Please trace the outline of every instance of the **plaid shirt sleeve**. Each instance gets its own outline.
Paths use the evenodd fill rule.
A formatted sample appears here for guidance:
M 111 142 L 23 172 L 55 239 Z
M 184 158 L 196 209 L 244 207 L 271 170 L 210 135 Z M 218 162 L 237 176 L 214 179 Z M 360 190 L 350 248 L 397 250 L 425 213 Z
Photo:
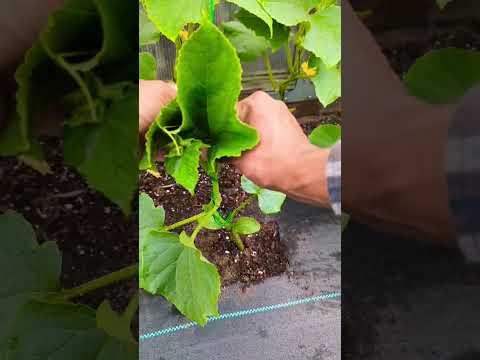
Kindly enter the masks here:
M 330 203 L 332 208 L 336 215 L 341 215 L 341 140 L 335 144 L 331 150 L 327 164 L 326 171 L 327 185 L 330 199 Z
M 459 244 L 468 262 L 480 262 L 480 86 L 469 92 L 458 106 L 451 126 L 449 130 L 449 136 L 447 144 L 446 167 L 450 206 L 457 231 Z

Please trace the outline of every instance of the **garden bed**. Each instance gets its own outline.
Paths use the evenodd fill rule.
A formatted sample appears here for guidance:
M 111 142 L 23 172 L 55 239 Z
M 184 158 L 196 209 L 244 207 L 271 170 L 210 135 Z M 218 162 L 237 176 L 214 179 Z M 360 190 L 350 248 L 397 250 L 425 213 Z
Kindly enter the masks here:
M 244 242 L 246 247 L 245 251 L 240 252 L 235 244 L 231 239 L 228 231 L 201 231 L 196 241 L 196 245 L 207 259 L 216 265 L 222 279 L 222 285 L 226 286 L 239 282 L 245 285 L 258 283 L 269 277 L 280 275 L 286 271 L 288 264 L 284 246 L 280 238 L 278 223 L 270 218 L 262 214 L 256 203 L 243 210 L 242 215 L 255 217 L 262 225 L 260 232 L 246 236 Z M 202 212 L 202 206 L 208 203 L 210 199 L 211 186 L 208 177 L 202 169 L 195 196 L 191 196 L 185 189 L 175 183 L 174 179 L 167 174 L 162 164 L 157 163 L 159 178 L 147 172 L 140 173 L 139 186 L 139 191 L 147 193 L 153 200 L 156 206 L 163 206 L 166 214 L 165 224 L 171 224 Z M 232 165 L 224 162 L 220 175 L 220 187 L 222 191 L 222 204 L 219 212 L 226 214 L 240 205 L 249 195 L 242 190 L 240 181 L 241 175 Z M 338 124 L 340 120 L 340 111 L 338 106 L 323 111 L 320 117 L 314 116 L 304 117 L 298 120 L 304 131 L 307 135 L 320 124 L 333 123 Z M 184 228 L 189 232 L 193 231 L 193 224 Z
M 264 217 L 256 206 L 251 206 L 243 211 L 243 215 L 255 217 L 264 224 L 258 233 L 247 236 L 244 240 L 246 251 L 240 252 L 230 237 L 230 233 L 224 230 L 212 232 L 202 230 L 196 240 L 196 244 L 206 258 L 217 266 L 224 285 L 240 282 L 247 284 L 258 282 L 268 277 L 278 275 L 284 272 L 287 266 L 287 260 L 284 249 L 279 238 L 278 226 L 274 221 L 270 221 Z M 209 203 L 211 186 L 207 176 L 202 170 L 195 197 L 191 196 L 186 190 L 175 184 L 173 179 L 166 174 L 163 165 L 156 164 L 161 177 L 157 178 L 148 173 L 141 173 L 140 178 L 140 192 L 145 192 L 152 198 L 157 206 L 162 205 L 166 211 L 166 223 L 170 224 L 200 213 L 203 205 Z M 241 174 L 229 164 L 224 164 L 220 174 L 220 185 L 222 189 L 222 201 L 221 212 L 227 213 L 240 205 L 249 196 L 241 189 L 240 178 Z M 188 232 L 193 231 L 193 225 L 186 228 Z

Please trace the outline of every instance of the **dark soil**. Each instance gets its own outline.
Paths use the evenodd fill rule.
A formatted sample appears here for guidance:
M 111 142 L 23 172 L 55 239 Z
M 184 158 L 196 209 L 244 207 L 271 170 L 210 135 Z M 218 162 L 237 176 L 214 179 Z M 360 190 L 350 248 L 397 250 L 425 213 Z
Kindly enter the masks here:
M 39 242 L 52 241 L 56 242 L 62 254 L 62 264 L 61 285 L 65 288 L 74 287 L 121 268 L 138 262 L 138 227 L 136 213 L 128 218 L 113 204 L 102 195 L 88 188 L 84 179 L 71 168 L 63 164 L 63 144 L 58 138 L 44 138 L 42 142 L 46 153 L 46 158 L 53 173 L 43 176 L 29 167 L 18 162 L 17 158 L 0 158 L 0 214 L 9 209 L 19 212 L 33 225 Z M 91 293 L 75 300 L 95 308 L 104 300 L 108 300 L 116 311 L 121 311 L 138 289 L 137 280 L 133 279 Z
M 412 239 L 396 238 L 390 235 L 373 232 L 366 227 L 353 222 L 347 227 L 342 236 L 342 359 L 354 360 L 369 359 L 375 352 L 376 336 L 376 325 L 381 321 L 388 321 L 393 324 L 398 320 L 393 312 L 389 320 L 380 316 L 382 309 L 391 304 L 398 304 L 403 308 L 410 308 L 412 294 L 419 290 L 436 286 L 462 284 L 468 286 L 480 286 L 480 268 L 468 266 L 458 249 L 444 249 Z M 412 338 L 412 344 L 416 339 Z
M 327 124 L 341 124 L 341 113 L 340 109 L 334 109 L 330 110 L 324 110 L 322 113 L 320 118 L 317 116 L 304 117 L 298 120 L 305 134 L 310 134 L 317 126 Z
M 236 283 L 247 285 L 262 281 L 266 278 L 282 274 L 286 271 L 288 263 L 284 247 L 279 236 L 278 225 L 275 221 L 261 214 L 255 202 L 240 214 L 247 216 L 253 216 L 263 224 L 260 233 L 242 237 L 246 248 L 243 252 L 239 251 L 227 231 L 201 231 L 196 240 L 196 244 L 206 258 L 217 266 L 224 286 Z M 195 196 L 191 196 L 186 190 L 175 184 L 174 180 L 167 174 L 161 164 L 157 164 L 157 168 L 160 175 L 159 179 L 148 173 L 141 173 L 140 178 L 140 192 L 145 192 L 152 198 L 157 206 L 163 206 L 166 212 L 166 223 L 171 224 L 202 212 L 202 205 L 209 203 L 211 186 L 208 178 L 202 170 Z M 220 187 L 222 194 L 222 205 L 220 210 L 223 214 L 227 214 L 243 202 L 249 196 L 241 188 L 240 179 L 241 175 L 232 165 L 224 163 L 220 175 Z M 325 111 L 321 118 L 315 117 L 306 117 L 298 120 L 307 135 L 316 127 L 322 123 L 339 123 L 340 117 L 340 109 Z M 192 226 L 188 226 L 185 230 L 192 232 Z
M 239 282 L 246 284 L 255 283 L 263 280 L 267 277 L 275 276 L 285 272 L 288 264 L 284 247 L 280 241 L 277 223 L 264 218 L 255 203 L 243 210 L 242 215 L 255 217 L 263 224 L 260 233 L 242 237 L 246 250 L 240 252 L 227 231 L 201 231 L 196 240 L 196 244 L 206 258 L 217 266 L 222 279 L 222 284 L 227 285 Z M 191 196 L 186 190 L 175 184 L 173 179 L 166 174 L 162 165 L 158 163 L 158 170 L 161 175 L 159 179 L 144 172 L 140 176 L 140 191 L 149 194 L 157 206 L 162 205 L 166 212 L 166 223 L 171 224 L 199 213 L 202 211 L 202 205 L 208 204 L 210 197 L 211 186 L 208 178 L 202 170 L 195 196 Z M 220 211 L 225 215 L 240 205 L 249 196 L 241 189 L 240 180 L 240 173 L 229 164 L 224 164 L 220 174 L 220 186 L 222 194 L 222 204 Z M 192 226 L 187 226 L 186 231 L 192 231 Z
M 467 266 L 463 257 L 458 250 L 447 250 L 410 239 L 400 238 L 374 232 L 352 221 L 342 235 L 342 359 L 355 360 L 370 359 L 375 355 L 377 337 L 376 326 L 380 321 L 389 321 L 394 325 L 397 321 L 396 315 L 392 314 L 390 319 L 381 318 L 381 312 L 387 305 L 396 304 L 408 308 L 410 297 L 414 291 L 440 285 L 463 284 L 480 284 L 480 269 Z M 434 28 L 425 31 L 428 36 L 419 36 L 415 41 L 410 34 L 402 39 L 402 30 L 395 31 L 394 42 L 390 36 L 386 42 L 384 34 L 377 34 L 380 44 L 392 67 L 399 76 L 403 76 L 418 57 L 433 49 L 452 47 L 471 49 L 480 49 L 480 41 L 477 33 L 464 27 L 444 28 Z M 412 333 L 412 343 L 416 338 Z M 411 32 L 407 30 L 404 34 Z
M 455 26 L 451 28 L 444 29 L 435 27 L 428 31 L 426 35 L 422 34 L 415 39 L 410 36 L 405 39 L 401 40 L 401 33 L 397 33 L 398 35 L 381 42 L 382 50 L 389 60 L 392 67 L 399 76 L 403 76 L 419 57 L 424 56 L 428 51 L 452 47 L 469 50 L 476 50 L 480 49 L 480 36 L 478 30 L 462 26 Z

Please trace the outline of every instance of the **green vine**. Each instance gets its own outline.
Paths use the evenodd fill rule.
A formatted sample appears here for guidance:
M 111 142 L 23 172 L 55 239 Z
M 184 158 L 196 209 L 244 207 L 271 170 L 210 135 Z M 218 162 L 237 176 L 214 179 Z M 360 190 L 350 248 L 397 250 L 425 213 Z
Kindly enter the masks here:
M 76 287 L 70 289 L 66 289 L 62 291 L 59 297 L 65 300 L 69 300 L 78 297 L 82 296 L 91 292 L 119 282 L 125 280 L 132 278 L 138 274 L 138 264 L 134 264 L 123 268 L 119 270 L 93 280 Z

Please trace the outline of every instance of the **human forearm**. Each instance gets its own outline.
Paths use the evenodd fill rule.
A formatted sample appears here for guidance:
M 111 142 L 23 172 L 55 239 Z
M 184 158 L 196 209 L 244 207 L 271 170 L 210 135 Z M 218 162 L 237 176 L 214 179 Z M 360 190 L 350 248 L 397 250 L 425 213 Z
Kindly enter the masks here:
M 396 103 L 401 104 L 395 111 L 378 111 L 373 115 L 365 119 L 361 126 L 349 129 L 355 135 L 345 139 L 344 165 L 343 207 L 355 217 L 381 230 L 432 239 L 440 244 L 453 245 L 454 233 L 449 210 L 445 172 L 445 152 L 448 129 L 453 111 L 448 107 L 436 107 L 422 103 L 405 95 L 400 97 L 390 99 L 393 109 Z
M 329 207 L 330 203 L 326 174 L 327 170 L 327 166 L 330 150 L 326 149 L 321 149 L 312 145 L 307 144 L 295 157 L 290 159 L 293 165 L 290 173 L 286 173 L 284 177 L 280 178 L 277 185 L 279 190 L 287 194 L 287 196 L 296 200 L 318 206 Z

